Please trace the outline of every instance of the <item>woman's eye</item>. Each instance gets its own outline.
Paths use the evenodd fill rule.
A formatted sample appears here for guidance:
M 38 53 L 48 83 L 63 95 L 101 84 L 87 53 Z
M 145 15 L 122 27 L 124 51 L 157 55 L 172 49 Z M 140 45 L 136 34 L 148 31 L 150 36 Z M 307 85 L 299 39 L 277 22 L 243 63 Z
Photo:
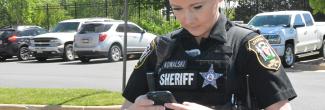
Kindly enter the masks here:
M 202 8 L 201 4 L 200 6 L 195 6 L 194 9 L 198 9 Z
M 171 8 L 176 11 L 181 10 L 181 8 Z

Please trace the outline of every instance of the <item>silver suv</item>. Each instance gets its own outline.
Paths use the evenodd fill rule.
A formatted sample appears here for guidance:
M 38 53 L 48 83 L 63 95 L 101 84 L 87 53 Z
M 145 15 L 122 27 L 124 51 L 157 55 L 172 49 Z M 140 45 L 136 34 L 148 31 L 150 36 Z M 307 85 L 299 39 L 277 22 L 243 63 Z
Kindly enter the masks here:
M 78 56 L 81 62 L 88 62 L 94 58 L 108 58 L 108 61 L 114 61 L 112 62 L 119 61 L 122 57 L 122 53 L 124 34 L 124 21 L 116 20 L 114 21 L 94 22 L 90 22 L 83 24 L 80 31 L 75 35 L 74 39 L 74 43 L 73 47 L 75 52 Z M 157 36 L 147 32 L 143 29 L 137 25 L 129 21 L 128 25 L 127 48 L 127 54 L 140 54 L 144 51 L 146 46 Z

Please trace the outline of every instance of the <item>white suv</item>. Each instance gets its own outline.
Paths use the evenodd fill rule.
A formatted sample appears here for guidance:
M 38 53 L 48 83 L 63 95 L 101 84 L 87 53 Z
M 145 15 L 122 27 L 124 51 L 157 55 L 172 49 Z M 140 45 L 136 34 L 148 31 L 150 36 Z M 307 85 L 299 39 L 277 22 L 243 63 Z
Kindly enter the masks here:
M 121 59 L 123 51 L 122 50 L 123 46 L 124 32 L 124 21 L 118 20 L 113 21 L 95 22 L 88 22 L 82 25 L 81 29 L 75 36 L 74 43 L 73 47 L 75 52 L 79 58 L 82 62 L 88 62 L 94 58 L 108 58 L 109 61 L 118 61 Z M 141 54 L 146 48 L 146 46 L 157 36 L 147 32 L 137 25 L 131 22 L 128 22 L 127 50 L 127 54 Z
M 101 18 L 84 18 L 82 19 L 74 19 L 66 20 L 59 22 L 52 32 L 45 34 L 40 35 L 35 37 L 31 40 L 31 44 L 29 48 L 35 57 L 38 61 L 44 61 L 49 58 L 52 57 L 60 57 L 64 59 L 66 61 L 74 60 L 75 56 L 73 52 L 73 42 L 74 36 L 78 30 L 80 30 L 81 25 L 86 22 L 93 21 L 109 21 L 113 19 Z

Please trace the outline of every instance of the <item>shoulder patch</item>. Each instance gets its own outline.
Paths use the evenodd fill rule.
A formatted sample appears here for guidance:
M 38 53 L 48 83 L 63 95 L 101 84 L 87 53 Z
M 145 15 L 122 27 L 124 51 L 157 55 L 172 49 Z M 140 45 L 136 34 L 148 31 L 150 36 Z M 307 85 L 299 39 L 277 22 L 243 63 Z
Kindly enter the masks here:
M 264 67 L 268 69 L 274 70 L 278 70 L 281 64 L 281 61 L 279 57 L 274 50 L 270 45 L 266 39 L 261 35 L 259 35 L 248 41 L 248 47 L 249 51 L 253 51 L 255 53 L 258 60 L 260 64 Z
M 151 42 L 146 48 L 139 59 L 138 63 L 136 64 L 135 69 L 137 69 L 142 66 L 150 54 L 155 50 L 156 46 L 156 44 L 155 39 L 151 41 Z

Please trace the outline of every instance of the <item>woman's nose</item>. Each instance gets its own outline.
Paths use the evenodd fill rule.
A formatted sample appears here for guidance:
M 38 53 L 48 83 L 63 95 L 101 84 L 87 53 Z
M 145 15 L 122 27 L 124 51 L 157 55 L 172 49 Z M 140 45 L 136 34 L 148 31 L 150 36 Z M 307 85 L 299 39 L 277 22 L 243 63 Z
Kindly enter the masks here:
M 188 25 L 190 25 L 194 23 L 194 17 L 192 13 L 190 12 L 186 12 L 184 13 L 183 24 Z

